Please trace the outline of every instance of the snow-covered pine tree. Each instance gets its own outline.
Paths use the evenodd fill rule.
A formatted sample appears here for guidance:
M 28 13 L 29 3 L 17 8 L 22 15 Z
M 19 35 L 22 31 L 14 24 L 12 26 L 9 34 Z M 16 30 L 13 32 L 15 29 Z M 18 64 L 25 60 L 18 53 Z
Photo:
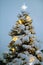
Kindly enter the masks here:
M 23 12 L 22 13 L 18 15 L 19 20 L 18 18 L 18 20 L 12 29 L 9 35 L 13 38 L 12 39 L 8 46 L 9 48 L 9 52 L 8 53 L 4 53 L 4 60 L 6 63 L 6 65 L 41 65 L 41 63 L 43 60 L 43 55 L 39 48 L 39 42 L 36 40 L 34 28 L 32 25 L 32 20 L 28 14 L 29 13 Z

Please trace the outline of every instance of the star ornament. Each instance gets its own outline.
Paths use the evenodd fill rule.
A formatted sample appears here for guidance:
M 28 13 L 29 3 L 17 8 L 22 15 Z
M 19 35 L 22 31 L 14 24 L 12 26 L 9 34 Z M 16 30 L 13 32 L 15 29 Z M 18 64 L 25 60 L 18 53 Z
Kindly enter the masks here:
M 28 7 L 24 4 L 24 6 L 23 4 L 21 8 L 23 9 L 21 10 L 26 10 L 27 8 Z

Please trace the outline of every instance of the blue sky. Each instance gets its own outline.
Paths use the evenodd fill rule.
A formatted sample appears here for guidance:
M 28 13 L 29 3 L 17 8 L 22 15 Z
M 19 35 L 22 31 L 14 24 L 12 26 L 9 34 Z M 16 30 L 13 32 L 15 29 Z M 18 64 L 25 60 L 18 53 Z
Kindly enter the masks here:
M 29 12 L 30 15 L 33 21 L 33 25 L 37 36 L 37 39 L 41 41 L 40 46 L 41 44 L 41 48 L 43 48 L 43 0 L 0 0 L 0 46 L 1 50 L 0 48 L 0 53 L 7 52 L 8 48 L 7 47 L 10 41 L 11 41 L 11 37 L 8 35 L 10 31 L 11 28 L 12 30 L 12 26 L 15 25 L 17 18 L 18 20 L 17 16 L 20 12 L 21 14 L 21 6 L 24 4 L 26 4 L 28 8 L 27 9 L 26 11 Z

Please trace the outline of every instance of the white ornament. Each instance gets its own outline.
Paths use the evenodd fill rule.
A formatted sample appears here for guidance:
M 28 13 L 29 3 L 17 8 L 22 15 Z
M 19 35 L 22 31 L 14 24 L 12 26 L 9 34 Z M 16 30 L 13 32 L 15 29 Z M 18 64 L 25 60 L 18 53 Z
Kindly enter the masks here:
M 21 10 L 26 10 L 27 8 L 28 7 L 24 4 L 24 6 L 23 4 L 21 8 L 23 9 Z

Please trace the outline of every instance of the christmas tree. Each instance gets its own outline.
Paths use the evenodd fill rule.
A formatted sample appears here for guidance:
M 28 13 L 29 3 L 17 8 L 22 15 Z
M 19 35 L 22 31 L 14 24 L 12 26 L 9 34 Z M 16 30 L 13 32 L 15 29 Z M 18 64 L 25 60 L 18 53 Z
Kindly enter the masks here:
M 41 62 L 43 62 L 43 55 L 41 51 L 39 49 L 39 43 L 36 39 L 34 28 L 32 24 L 32 20 L 28 14 L 27 12 L 23 11 L 22 10 L 21 14 L 18 15 L 18 19 L 19 18 L 17 22 L 16 20 L 16 23 L 11 30 L 12 31 L 8 34 L 12 37 L 12 39 L 8 46 L 9 48 L 9 52 L 8 53 L 4 53 L 4 56 L 3 54 L 4 58 L 4 63 L 7 65 L 41 65 Z

